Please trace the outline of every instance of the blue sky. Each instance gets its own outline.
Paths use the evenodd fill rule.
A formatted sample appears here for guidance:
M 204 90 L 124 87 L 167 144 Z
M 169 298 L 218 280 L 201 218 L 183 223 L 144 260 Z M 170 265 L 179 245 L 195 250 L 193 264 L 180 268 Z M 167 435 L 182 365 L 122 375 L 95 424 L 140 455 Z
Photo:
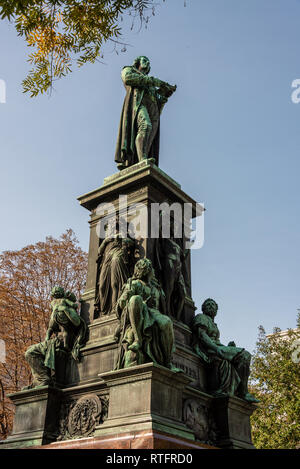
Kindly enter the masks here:
M 271 333 L 274 325 L 284 329 L 295 326 L 297 310 L 300 306 L 299 290 L 300 280 L 299 160 L 300 140 L 300 106 L 291 101 L 292 81 L 300 77 L 300 0 L 188 0 L 184 9 L 184 0 L 168 0 L 157 10 L 146 31 L 125 29 L 124 40 L 131 44 L 126 53 L 115 54 L 109 44 L 105 51 L 104 64 L 88 65 L 56 84 L 52 98 L 45 96 L 32 99 L 22 93 L 21 82 L 29 68 L 26 60 L 27 48 L 8 22 L 0 21 L 0 78 L 7 82 L 7 103 L 0 105 L 1 211 L 0 250 L 16 249 L 43 239 L 48 235 L 58 236 L 68 228 L 73 228 L 83 248 L 88 249 L 88 212 L 79 206 L 76 197 L 100 186 L 105 176 L 115 173 L 114 152 L 124 91 L 120 76 L 121 67 L 131 63 L 137 55 L 147 55 L 152 61 L 152 74 L 177 85 L 178 89 L 166 107 L 162 117 L 161 168 L 181 184 L 183 189 L 207 208 L 205 219 L 205 243 L 202 249 L 192 252 L 193 297 L 199 309 L 206 297 L 214 297 L 219 305 L 218 323 L 224 344 L 233 339 L 239 344 L 253 351 L 260 323 Z

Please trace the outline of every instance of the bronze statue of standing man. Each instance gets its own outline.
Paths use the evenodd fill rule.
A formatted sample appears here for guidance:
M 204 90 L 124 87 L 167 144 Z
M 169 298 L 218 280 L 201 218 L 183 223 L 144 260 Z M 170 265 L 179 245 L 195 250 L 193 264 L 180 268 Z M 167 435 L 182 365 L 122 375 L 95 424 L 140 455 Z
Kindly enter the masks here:
M 139 56 L 135 60 L 132 66 L 124 66 L 121 76 L 127 92 L 125 99 L 121 116 L 115 158 L 119 171 L 150 157 L 158 166 L 159 152 L 159 138 L 160 116 L 162 110 L 168 99 L 176 91 L 176 86 L 173 86 L 157 78 L 148 76 L 150 69 L 150 62 L 148 58 L 144 56 Z

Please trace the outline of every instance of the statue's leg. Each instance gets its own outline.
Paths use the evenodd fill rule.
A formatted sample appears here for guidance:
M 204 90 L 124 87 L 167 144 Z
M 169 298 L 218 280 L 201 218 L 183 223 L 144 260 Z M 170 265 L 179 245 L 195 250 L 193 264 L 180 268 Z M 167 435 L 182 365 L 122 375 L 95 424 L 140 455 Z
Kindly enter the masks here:
M 171 306 L 171 300 L 172 286 L 170 285 L 171 281 L 170 279 L 170 282 L 165 281 L 165 279 L 164 278 L 163 285 L 163 290 L 165 293 L 166 311 L 166 312 L 168 315 L 172 315 Z
M 178 281 L 176 286 L 177 286 L 178 293 L 177 298 L 177 304 L 175 305 L 176 311 L 176 317 L 178 321 L 179 319 L 180 321 L 183 310 L 185 301 L 186 291 L 183 275 L 180 273 Z
M 103 315 L 109 313 L 110 306 L 109 301 L 110 294 L 111 272 L 106 262 L 104 260 L 104 264 L 101 266 L 99 278 L 99 297 L 100 311 Z
M 233 359 L 233 364 L 241 380 L 241 381 L 237 390 L 238 394 L 243 398 L 244 398 L 249 394 L 248 389 L 248 380 L 250 372 L 250 369 L 251 355 L 248 351 L 244 350 L 244 351 L 240 353 L 237 357 Z
M 133 344 L 128 347 L 131 351 L 138 351 L 142 346 L 142 335 L 141 330 L 142 332 L 143 316 L 143 309 L 144 305 L 141 296 L 137 295 L 131 297 L 128 305 L 128 309 L 130 322 L 134 336 L 134 340 Z
M 172 306 L 171 301 L 172 294 L 174 290 L 175 281 L 174 276 L 174 272 L 173 268 L 168 266 L 168 265 L 170 261 L 167 261 L 164 266 L 163 281 L 163 289 L 165 294 L 166 300 L 166 311 L 168 315 L 172 315 L 174 314 Z
M 74 334 L 72 331 L 64 328 L 62 328 L 63 344 L 65 351 L 71 351 L 72 349 L 73 343 L 75 339 Z
M 185 301 L 185 294 L 179 284 L 178 286 L 178 298 L 176 304 L 173 309 L 175 309 L 176 313 L 176 318 L 179 322 L 181 319 Z
M 43 386 L 51 384 L 50 370 L 44 364 L 45 355 L 42 350 L 42 344 L 37 344 L 32 346 L 27 350 L 25 354 L 25 358 L 27 362 L 30 366 L 33 378 L 32 387 Z
M 158 130 L 160 118 L 160 113 L 157 104 L 153 102 L 151 102 L 151 103 L 148 107 L 148 112 L 152 126 L 152 127 L 151 131 L 149 135 L 147 151 L 147 155 L 149 155 L 151 148 L 152 145 Z M 153 155 L 157 158 L 158 155 Z
M 138 113 L 137 118 L 137 125 L 138 129 L 136 139 L 135 141 L 138 158 L 139 161 L 143 161 L 143 160 L 148 158 L 148 152 L 147 154 L 148 147 L 149 137 L 152 131 L 152 124 L 146 106 L 142 105 Z
M 114 334 L 114 338 L 116 342 L 119 342 L 120 336 L 122 331 L 122 327 L 121 323 L 120 323 L 115 330 Z
M 110 312 L 112 312 L 116 306 L 118 300 L 121 292 L 124 281 L 124 279 L 122 282 L 122 277 L 120 273 L 122 269 L 121 270 L 120 263 L 120 259 L 116 257 L 115 259 L 113 256 L 110 267 L 111 274 L 110 272 L 111 280 L 111 289 L 112 293 L 111 297 Z
M 171 369 L 171 363 L 174 346 L 175 341 L 174 336 L 173 322 L 168 316 L 160 314 L 158 322 L 161 337 L 160 338 L 160 343 L 163 348 L 164 358 L 164 362 L 160 364 L 167 367 Z

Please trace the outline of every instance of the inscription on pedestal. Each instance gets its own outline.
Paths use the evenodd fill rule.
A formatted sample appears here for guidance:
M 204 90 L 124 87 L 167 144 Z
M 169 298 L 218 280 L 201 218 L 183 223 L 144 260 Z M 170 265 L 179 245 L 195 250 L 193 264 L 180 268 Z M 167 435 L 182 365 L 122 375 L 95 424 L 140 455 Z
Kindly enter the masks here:
M 181 369 L 186 375 L 190 377 L 194 380 L 197 380 L 198 378 L 198 371 L 196 367 L 189 366 L 182 362 L 181 362 L 177 359 L 176 359 L 172 361 L 172 362 L 175 367 Z

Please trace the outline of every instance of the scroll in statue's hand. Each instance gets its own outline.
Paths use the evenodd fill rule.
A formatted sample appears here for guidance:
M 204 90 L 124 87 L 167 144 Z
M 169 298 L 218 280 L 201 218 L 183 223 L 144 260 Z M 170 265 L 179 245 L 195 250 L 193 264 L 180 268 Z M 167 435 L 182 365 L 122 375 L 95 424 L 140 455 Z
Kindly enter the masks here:
M 176 85 L 171 85 L 165 82 L 162 82 L 158 90 L 158 93 L 162 96 L 166 98 L 167 98 L 171 97 L 174 92 L 176 91 L 177 87 Z

